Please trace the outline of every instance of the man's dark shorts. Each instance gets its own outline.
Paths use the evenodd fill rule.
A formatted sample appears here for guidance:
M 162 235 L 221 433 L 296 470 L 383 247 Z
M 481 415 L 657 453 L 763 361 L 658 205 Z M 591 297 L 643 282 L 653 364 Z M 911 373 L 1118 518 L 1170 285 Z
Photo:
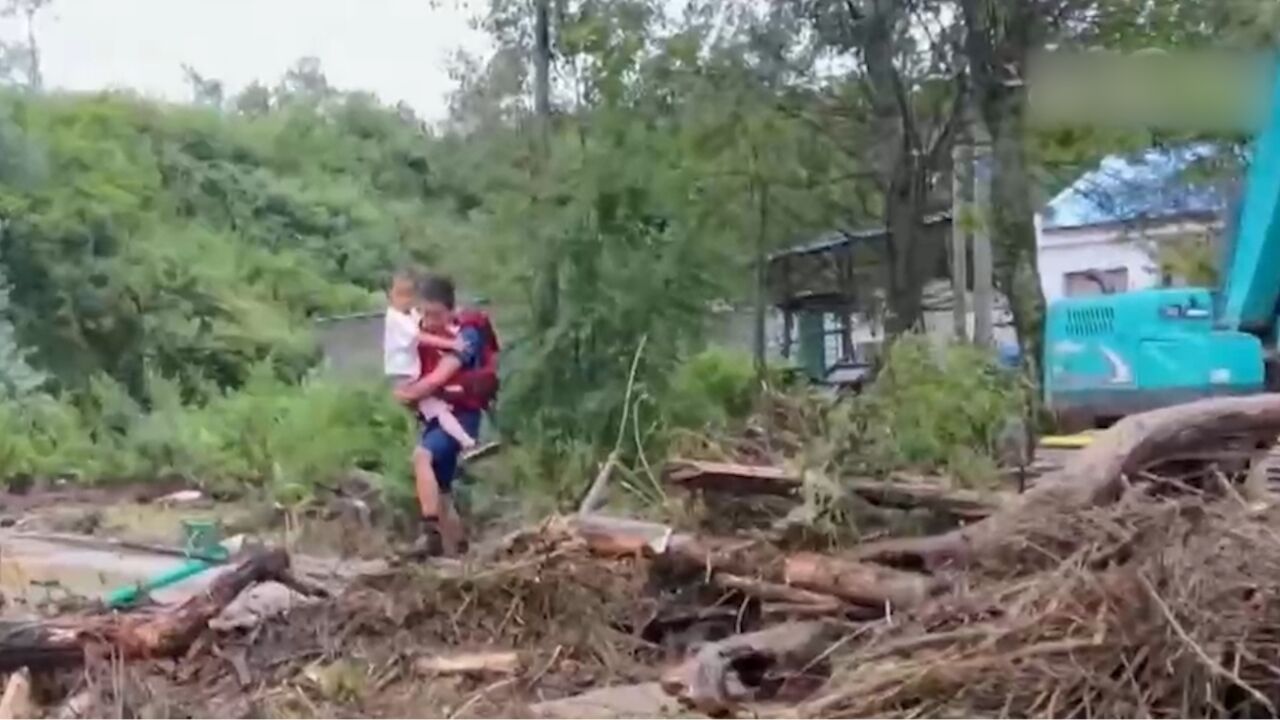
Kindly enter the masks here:
M 420 439 L 420 446 L 431 454 L 433 470 L 439 487 L 442 493 L 450 493 L 456 475 L 462 446 L 439 425 L 437 420 L 432 420 L 423 428 Z M 481 412 L 454 409 L 454 413 L 462 427 L 474 438 L 478 437 L 481 421 Z

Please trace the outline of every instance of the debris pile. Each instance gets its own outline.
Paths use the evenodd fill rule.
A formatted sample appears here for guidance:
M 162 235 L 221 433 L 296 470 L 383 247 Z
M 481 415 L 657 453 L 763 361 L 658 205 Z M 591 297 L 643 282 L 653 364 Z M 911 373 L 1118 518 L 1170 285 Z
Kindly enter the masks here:
M 929 507 L 951 525 L 938 534 L 873 539 L 842 550 L 795 543 L 767 529 L 722 533 L 697 523 L 679 527 L 596 513 L 597 491 L 576 516 L 551 518 L 458 565 L 402 566 L 367 575 L 331 598 L 247 627 L 204 630 L 224 591 L 174 609 L 119 616 L 88 615 L 6 630 L 0 641 L 3 669 L 49 714 L 68 716 L 580 716 L 761 715 L 800 716 L 1275 716 L 1280 698 L 1280 508 L 1273 506 L 1260 461 L 1280 431 L 1280 396 L 1199 402 L 1126 419 L 1023 494 L 953 490 L 927 480 L 849 481 L 846 491 L 884 507 Z M 720 458 L 671 462 L 664 476 L 670 488 L 700 495 L 712 511 L 725 495 L 793 497 L 808 480 L 780 467 L 731 464 Z M 284 553 L 264 550 L 243 561 L 229 576 L 291 582 Z M 85 669 L 50 676 L 48 667 L 83 664 Z

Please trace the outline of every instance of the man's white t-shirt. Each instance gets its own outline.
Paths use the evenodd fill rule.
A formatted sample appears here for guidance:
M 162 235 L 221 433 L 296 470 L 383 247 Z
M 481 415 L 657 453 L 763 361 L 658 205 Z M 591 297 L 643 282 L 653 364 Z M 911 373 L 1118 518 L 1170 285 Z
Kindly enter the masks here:
M 384 371 L 387 376 L 417 378 L 420 374 L 420 361 L 418 353 L 418 336 L 420 324 L 419 314 L 415 311 L 405 313 L 393 308 L 388 308 L 385 319 L 384 342 Z

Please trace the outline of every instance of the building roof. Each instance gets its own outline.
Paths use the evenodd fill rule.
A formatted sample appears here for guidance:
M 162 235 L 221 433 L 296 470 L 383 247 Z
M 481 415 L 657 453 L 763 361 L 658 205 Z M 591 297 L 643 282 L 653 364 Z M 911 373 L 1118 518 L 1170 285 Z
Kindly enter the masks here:
M 888 232 L 883 226 L 849 231 L 845 230 L 834 230 L 822 234 L 814 240 L 771 253 L 768 257 L 769 262 L 785 257 L 818 253 L 836 249 L 859 242 L 865 242 L 882 239 Z M 925 216 L 924 225 L 930 225 L 950 221 L 951 216 L 950 212 L 944 211 Z
M 1112 155 L 1104 159 L 1096 169 L 1086 173 L 1052 199 L 1040 214 L 1043 229 L 1061 229 L 1165 219 L 1191 215 L 1222 215 L 1230 205 L 1229 187 L 1233 178 L 1220 179 L 1196 178 L 1192 169 L 1224 159 L 1224 152 L 1212 144 L 1200 143 L 1166 149 L 1153 149 L 1131 156 Z

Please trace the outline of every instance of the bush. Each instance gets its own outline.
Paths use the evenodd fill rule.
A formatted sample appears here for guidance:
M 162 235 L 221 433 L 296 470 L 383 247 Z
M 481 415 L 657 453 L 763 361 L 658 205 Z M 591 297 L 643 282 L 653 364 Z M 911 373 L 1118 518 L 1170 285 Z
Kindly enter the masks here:
M 669 390 L 664 394 L 661 406 L 665 418 L 671 427 L 689 429 L 722 424 L 745 417 L 751 411 L 758 392 L 755 369 L 751 355 L 722 348 L 711 348 L 689 358 L 675 370 Z
M 94 379 L 79 408 L 42 394 L 0 403 L 0 477 L 70 475 L 92 480 L 145 480 L 176 475 L 216 486 L 248 485 L 265 488 L 281 500 L 297 500 L 309 495 L 317 483 L 329 483 L 354 466 L 382 473 L 404 487 L 388 488 L 399 497 L 411 491 L 409 460 L 412 434 L 410 415 L 391 401 L 382 386 L 352 386 L 318 378 L 294 385 L 282 381 L 264 364 L 256 370 L 243 390 L 216 395 L 203 406 L 183 406 L 177 382 L 149 377 L 145 407 L 118 383 L 103 376 Z
M 962 480 L 975 481 L 994 478 L 999 436 L 1010 419 L 1021 415 L 1024 399 L 1022 387 L 1015 375 L 999 366 L 993 353 L 970 345 L 948 345 L 940 347 L 921 337 L 905 337 L 894 343 L 877 378 L 866 393 L 847 405 L 851 425 L 856 427 L 855 459 L 876 472 L 905 467 L 948 471 Z

